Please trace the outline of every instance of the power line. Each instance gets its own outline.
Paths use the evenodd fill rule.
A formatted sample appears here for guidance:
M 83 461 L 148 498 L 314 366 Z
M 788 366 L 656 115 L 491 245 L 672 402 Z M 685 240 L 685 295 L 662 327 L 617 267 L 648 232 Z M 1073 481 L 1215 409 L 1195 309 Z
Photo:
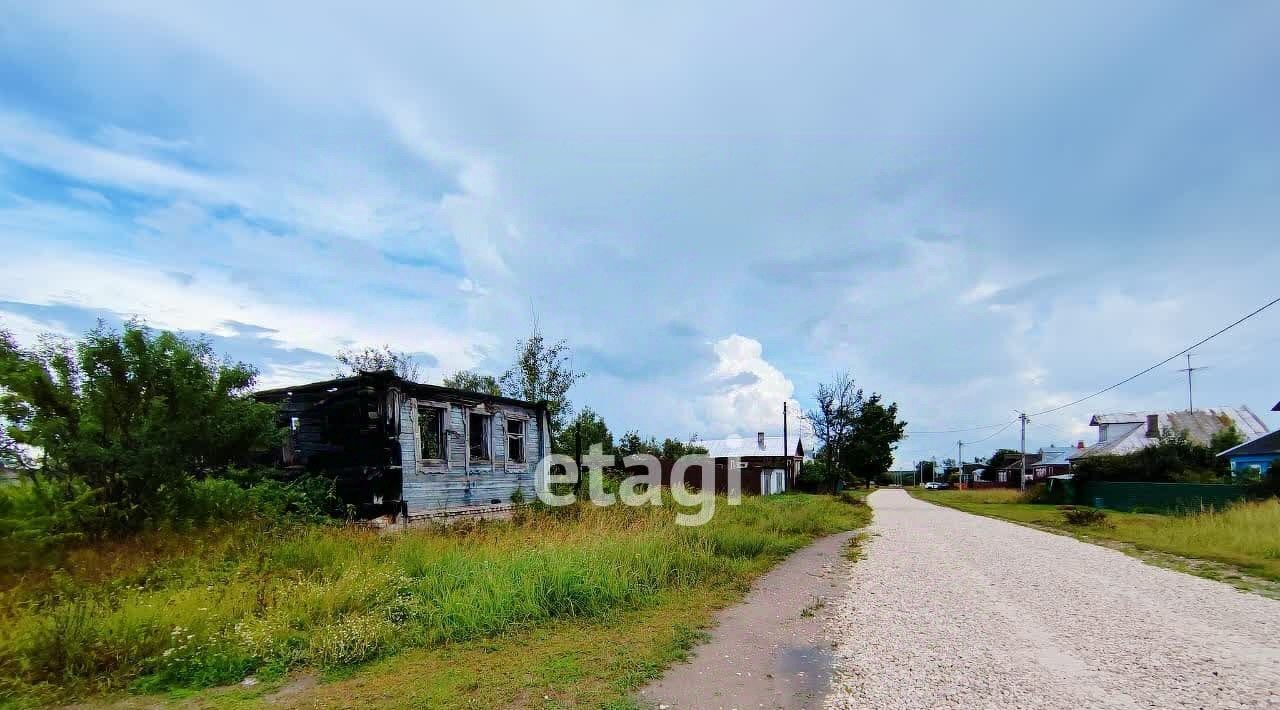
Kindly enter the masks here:
M 1121 381 L 1072 402 L 1031 414 L 1030 416 L 1040 416 L 1077 405 L 1126 384 L 1143 375 L 1147 374 L 1219 336 L 1280 302 L 1280 296 L 1257 309 L 1210 335 L 1155 364 Z
M 999 435 L 1015 422 L 1019 419 L 1014 419 L 1007 422 L 997 431 L 981 439 L 967 442 L 963 442 L 965 446 L 984 442 Z
M 908 435 L 944 434 L 965 432 L 978 431 L 998 427 L 1005 426 L 1009 423 L 997 423 L 993 424 L 973 427 L 924 431 L 920 431 L 908 429 L 906 433 Z

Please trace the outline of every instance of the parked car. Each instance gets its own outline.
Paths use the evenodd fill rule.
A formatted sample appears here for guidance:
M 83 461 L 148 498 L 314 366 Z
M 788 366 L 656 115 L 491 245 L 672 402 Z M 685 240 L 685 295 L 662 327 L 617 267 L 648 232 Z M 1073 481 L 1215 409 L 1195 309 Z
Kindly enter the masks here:
M 929 481 L 924 484 L 924 489 L 935 490 L 945 489 L 949 488 L 949 483 L 945 481 Z

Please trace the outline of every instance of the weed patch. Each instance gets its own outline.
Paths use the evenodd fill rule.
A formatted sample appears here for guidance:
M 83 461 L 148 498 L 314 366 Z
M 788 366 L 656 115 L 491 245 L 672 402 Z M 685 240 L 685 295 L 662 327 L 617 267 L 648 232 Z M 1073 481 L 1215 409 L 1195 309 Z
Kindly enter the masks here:
M 305 525 L 240 534 L 211 529 L 181 547 L 161 547 L 158 559 L 139 554 L 123 574 L 83 567 L 61 570 L 35 585 L 17 584 L 3 591 L 0 604 L 0 696 L 35 704 L 69 701 L 123 688 L 149 692 L 235 683 L 247 676 L 280 677 L 299 667 L 331 673 L 410 651 L 501 637 L 553 623 L 608 618 L 623 610 L 648 608 L 660 600 L 709 589 L 738 590 L 774 562 L 818 536 L 861 526 L 865 507 L 826 496 L 788 495 L 746 498 L 741 506 L 720 505 L 713 522 L 698 528 L 678 527 L 671 509 L 580 506 L 573 514 L 530 512 L 520 521 L 422 529 L 387 535 L 335 525 Z M 676 646 L 694 642 L 697 631 L 689 631 Z

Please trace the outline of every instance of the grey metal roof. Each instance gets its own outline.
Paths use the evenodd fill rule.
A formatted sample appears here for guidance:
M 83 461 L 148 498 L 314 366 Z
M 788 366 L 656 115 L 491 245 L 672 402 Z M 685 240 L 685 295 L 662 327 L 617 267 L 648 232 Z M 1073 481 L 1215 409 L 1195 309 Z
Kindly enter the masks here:
M 764 447 L 759 445 L 757 437 L 735 437 L 726 439 L 706 440 L 699 440 L 692 443 L 707 449 L 708 455 L 714 458 L 725 457 L 735 457 L 739 458 L 757 456 L 777 457 L 794 454 L 798 436 L 788 436 L 787 447 L 791 450 L 789 454 L 783 450 L 783 436 L 764 436 Z M 809 452 L 808 447 L 803 446 L 807 456 Z
M 1247 442 L 1267 434 L 1269 430 L 1259 417 L 1246 406 L 1240 407 L 1217 407 L 1202 409 L 1159 412 L 1125 412 L 1093 415 L 1091 425 L 1111 424 L 1130 424 L 1126 430 L 1109 432 L 1108 440 L 1070 454 L 1070 459 L 1107 454 L 1126 454 L 1138 451 L 1155 443 L 1159 439 L 1146 436 L 1146 419 L 1148 415 L 1158 415 L 1160 431 L 1182 431 L 1192 440 L 1207 446 L 1214 435 L 1233 424 Z
M 1147 415 L 1155 412 L 1118 412 L 1114 413 L 1094 414 L 1090 422 L 1090 426 L 1097 426 L 1105 424 L 1128 423 L 1145 423 Z

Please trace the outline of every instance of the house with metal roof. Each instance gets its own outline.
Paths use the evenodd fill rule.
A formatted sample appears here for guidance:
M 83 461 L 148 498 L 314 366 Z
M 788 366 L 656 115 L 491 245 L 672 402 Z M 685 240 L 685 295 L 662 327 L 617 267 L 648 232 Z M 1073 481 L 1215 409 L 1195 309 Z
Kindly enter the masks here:
M 1275 431 L 1226 450 L 1217 454 L 1218 457 L 1228 459 L 1233 476 L 1242 477 L 1254 477 L 1269 473 L 1273 475 L 1280 474 L 1280 471 L 1272 471 L 1274 462 L 1280 461 L 1280 431 Z
M 1269 429 L 1256 414 L 1246 406 L 1236 407 L 1218 407 L 1192 410 L 1123 412 L 1095 414 L 1089 424 L 1098 428 L 1098 443 L 1068 455 L 1070 460 L 1099 455 L 1122 455 L 1136 452 L 1158 442 L 1162 434 L 1183 433 L 1191 440 L 1205 446 L 1209 445 L 1213 436 L 1233 425 L 1247 443 L 1268 433 Z
M 736 460 L 743 474 L 744 490 L 754 493 L 756 480 L 760 482 L 759 492 L 763 494 L 778 493 L 793 488 L 801 463 L 811 457 L 800 437 L 766 436 L 765 432 L 758 432 L 754 439 L 738 437 L 712 440 L 700 440 L 692 443 L 707 450 L 707 456 L 716 460 L 718 466 L 725 466 L 730 459 Z

